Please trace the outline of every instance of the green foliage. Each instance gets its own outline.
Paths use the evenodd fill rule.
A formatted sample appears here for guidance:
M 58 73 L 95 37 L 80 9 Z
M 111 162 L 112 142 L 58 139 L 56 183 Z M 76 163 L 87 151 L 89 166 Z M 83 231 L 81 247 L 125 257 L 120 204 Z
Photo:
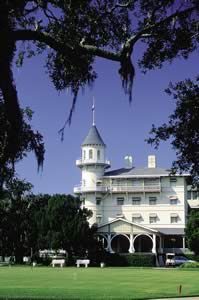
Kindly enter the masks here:
M 23 63 L 24 56 L 31 57 L 44 51 L 46 55 L 46 67 L 50 77 L 56 89 L 63 90 L 70 87 L 74 97 L 68 120 L 70 124 L 77 98 L 78 91 L 88 85 L 92 84 L 97 76 L 94 66 L 95 57 L 99 57 L 118 62 L 118 67 L 125 93 L 132 99 L 132 87 L 135 74 L 132 58 L 133 51 L 140 41 L 144 46 L 138 66 L 144 71 L 162 66 L 166 61 L 170 61 L 179 56 L 186 58 L 197 48 L 199 38 L 198 33 L 198 22 L 197 18 L 198 4 L 197 0 L 180 1 L 176 0 L 158 1 L 150 1 L 142 0 L 119 2 L 117 0 L 91 1 L 86 0 L 80 1 L 59 0 L 61 1 L 48 0 L 32 1 L 28 0 L 16 1 L 9 1 L 0 2 L 0 39 L 4 46 L 0 50 L 0 89 L 3 101 L 8 105 L 7 117 L 16 136 L 20 136 L 22 122 L 16 88 L 13 81 L 12 66 L 13 58 L 19 41 L 23 42 L 23 49 L 19 48 L 18 66 Z
M 190 254 L 186 254 L 186 256 L 189 260 L 193 260 L 199 262 L 199 255 Z
M 192 262 L 188 262 L 186 263 L 185 263 L 181 265 L 180 264 L 180 268 L 184 268 L 182 269 L 186 268 L 184 269 L 191 268 L 199 268 L 199 262 L 194 262 L 190 263 Z
M 10 183 L 6 185 L 0 196 L 0 252 L 2 256 L 15 256 L 18 263 L 21 263 L 23 256 L 30 256 L 32 253 L 37 262 L 39 259 L 38 249 L 55 249 L 53 250 L 63 249 L 67 251 L 69 258 L 74 255 L 85 257 L 91 249 L 96 249 L 97 245 L 97 241 L 95 236 L 96 228 L 90 228 L 87 220 L 92 212 L 80 207 L 80 200 L 70 195 L 56 195 L 52 196 L 46 195 L 41 195 L 35 196 L 30 193 L 32 185 L 14 178 Z M 40 263 L 49 265 L 48 259 Z
M 173 97 L 174 101 L 176 101 L 176 107 L 174 112 L 169 118 L 168 123 L 156 128 L 153 124 L 151 132 L 153 136 L 148 139 L 148 143 L 155 145 L 156 149 L 158 147 L 161 141 L 165 141 L 171 139 L 171 144 L 176 152 L 177 158 L 173 165 L 173 171 L 179 170 L 181 172 L 190 172 L 193 178 L 194 183 L 198 185 L 199 179 L 199 129 L 198 123 L 199 117 L 199 76 L 194 82 L 189 79 L 180 82 L 174 85 L 171 83 L 168 89 L 166 90 L 167 94 Z
M 193 211 L 189 217 L 188 220 L 187 225 L 185 231 L 186 236 L 188 244 L 188 247 L 197 255 L 199 255 L 199 212 L 197 211 Z
M 34 256 L 32 260 L 33 261 L 37 263 L 37 265 L 46 266 L 50 266 L 52 261 L 52 258 L 48 257 L 43 258 L 38 256 Z
M 32 229 L 32 244 L 33 252 L 37 253 L 39 249 L 55 249 L 53 250 L 63 249 L 67 251 L 70 258 L 73 255 L 85 256 L 88 250 L 93 247 L 97 242 L 94 236 L 96 229 L 90 228 L 87 219 L 91 216 L 92 212 L 85 208 L 81 208 L 81 203 L 79 199 L 69 195 L 61 195 L 57 194 L 52 196 L 46 195 L 30 196 L 30 206 Z
M 155 266 L 155 256 L 153 255 L 149 255 L 125 254 L 114 254 L 106 253 L 104 260 L 105 264 L 109 266 L 127 266 L 146 267 L 151 267 Z
M 11 126 L 9 121 L 7 117 L 6 108 L 4 101 L 0 97 L 0 189 L 2 189 L 5 181 L 9 181 L 9 179 L 13 176 L 15 172 L 14 168 L 14 164 L 22 159 L 28 155 L 26 154 L 32 151 L 34 152 L 38 162 L 38 166 L 42 165 L 44 157 L 44 148 L 43 137 L 38 131 L 34 131 L 31 126 L 29 122 L 31 121 L 33 113 L 29 107 L 28 107 L 21 111 L 22 117 L 22 121 L 20 133 L 20 138 L 19 143 L 15 143 L 15 137 L 10 134 Z
M 0 252 L 2 256 L 15 256 L 16 262 L 21 263 L 24 256 L 30 251 L 30 240 L 31 228 L 29 210 L 29 203 L 25 197 L 25 196 L 31 192 L 32 184 L 14 178 L 6 184 L 3 191 L 0 195 L 0 214 L 1 218 L 0 221 Z

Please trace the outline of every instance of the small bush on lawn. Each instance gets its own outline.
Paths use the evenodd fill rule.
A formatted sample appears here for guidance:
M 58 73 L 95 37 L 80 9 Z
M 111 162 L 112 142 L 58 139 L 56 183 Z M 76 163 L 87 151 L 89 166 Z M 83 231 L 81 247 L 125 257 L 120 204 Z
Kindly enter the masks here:
M 199 268 L 199 262 L 194 262 L 190 263 L 192 262 L 188 262 L 183 264 L 179 267 L 182 268 Z

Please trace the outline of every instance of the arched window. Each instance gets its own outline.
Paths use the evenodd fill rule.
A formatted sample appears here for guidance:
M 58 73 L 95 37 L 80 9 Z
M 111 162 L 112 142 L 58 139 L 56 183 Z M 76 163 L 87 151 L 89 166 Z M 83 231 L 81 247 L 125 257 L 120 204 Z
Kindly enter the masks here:
M 100 160 L 100 150 L 97 150 L 97 160 Z
M 87 159 L 86 158 L 86 152 L 87 151 L 83 150 L 83 160 Z
M 92 159 L 93 157 L 93 152 L 91 148 L 89 151 L 89 159 Z

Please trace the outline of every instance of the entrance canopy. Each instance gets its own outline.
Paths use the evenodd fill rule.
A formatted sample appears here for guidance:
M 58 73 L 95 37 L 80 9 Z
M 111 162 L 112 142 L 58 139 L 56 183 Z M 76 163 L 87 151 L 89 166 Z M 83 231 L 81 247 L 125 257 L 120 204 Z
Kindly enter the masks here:
M 128 221 L 122 218 L 117 218 L 106 224 L 102 225 L 98 227 L 98 233 L 102 238 L 105 243 L 106 240 L 106 250 L 112 253 L 116 252 L 119 253 L 124 253 L 145 252 L 156 253 L 156 237 L 160 235 L 158 231 L 139 224 Z
M 143 226 L 139 224 L 128 221 L 122 218 L 117 218 L 107 223 L 102 225 L 98 227 L 98 233 L 109 233 L 124 234 L 122 233 L 129 234 L 150 234 L 159 233 L 157 230 L 149 228 L 150 227 Z

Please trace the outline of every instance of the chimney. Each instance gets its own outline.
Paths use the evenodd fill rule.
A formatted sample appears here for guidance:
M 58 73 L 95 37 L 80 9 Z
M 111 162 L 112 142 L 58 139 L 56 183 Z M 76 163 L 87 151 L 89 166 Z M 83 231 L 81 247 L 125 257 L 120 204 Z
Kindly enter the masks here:
M 133 167 L 133 160 L 132 156 L 128 155 L 124 157 L 125 167 L 125 168 L 130 169 Z
M 148 158 L 148 168 L 156 168 L 156 156 L 154 155 L 149 155 Z

